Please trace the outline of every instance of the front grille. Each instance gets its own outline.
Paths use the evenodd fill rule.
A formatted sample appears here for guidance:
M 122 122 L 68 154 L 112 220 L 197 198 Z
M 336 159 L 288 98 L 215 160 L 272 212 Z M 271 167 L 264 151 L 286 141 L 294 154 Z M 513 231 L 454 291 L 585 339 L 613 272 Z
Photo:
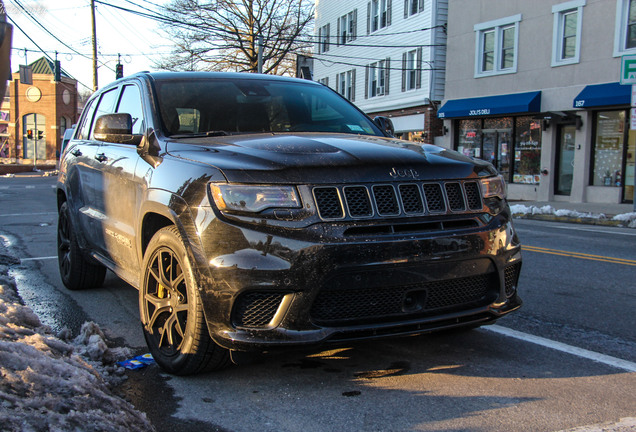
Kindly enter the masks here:
M 341 203 L 337 189 L 333 187 L 317 187 L 313 189 L 315 201 L 320 215 L 323 219 L 340 219 L 344 216 Z
M 476 182 L 465 182 L 464 187 L 466 193 L 466 197 L 469 209 L 474 210 L 478 210 L 482 208 L 482 204 L 479 187 Z
M 398 215 L 400 211 L 395 193 L 395 191 L 391 185 L 376 185 L 372 187 L 373 193 L 376 203 L 379 215 L 384 216 L 393 216 Z
M 440 184 L 434 184 L 423 184 L 424 193 L 426 198 L 426 202 L 429 212 L 435 213 L 442 212 L 446 212 L 445 202 Z
M 367 217 L 372 216 L 372 210 L 369 195 L 366 188 L 362 186 L 354 186 L 352 187 L 345 187 L 344 189 L 347 206 L 352 217 Z
M 427 215 L 441 215 L 449 213 L 477 212 L 482 210 L 483 206 L 478 182 L 473 181 L 452 181 L 450 182 L 409 183 L 343 186 L 317 186 L 313 188 L 313 192 L 319 214 L 322 219 L 344 219 L 348 217 L 354 219 L 377 217 L 393 217 L 404 216 L 409 217 Z M 344 202 L 340 197 L 344 195 Z
M 515 293 L 521 266 L 521 263 L 516 263 L 505 268 L 504 272 L 505 286 L 505 292 L 507 297 L 511 297 Z
M 444 310 L 449 312 L 487 305 L 497 298 L 499 287 L 497 273 L 493 273 L 454 279 L 396 286 L 364 288 L 359 287 L 332 289 L 327 285 L 319 293 L 313 304 L 311 311 L 311 320 L 320 325 L 351 325 L 364 323 L 392 321 L 425 315 Z
M 403 184 L 399 186 L 399 190 L 402 204 L 405 213 L 410 215 L 411 214 L 418 215 L 424 213 L 424 209 L 422 195 L 419 188 L 416 184 Z
M 266 326 L 270 323 L 277 311 L 285 294 L 281 293 L 255 292 L 249 292 L 240 295 L 235 304 L 233 316 L 233 322 L 235 326 L 244 327 L 262 327 Z
M 461 187 L 459 183 L 446 183 L 445 187 L 448 199 L 449 206 L 452 212 L 457 212 L 466 210 L 464 199 L 462 193 Z

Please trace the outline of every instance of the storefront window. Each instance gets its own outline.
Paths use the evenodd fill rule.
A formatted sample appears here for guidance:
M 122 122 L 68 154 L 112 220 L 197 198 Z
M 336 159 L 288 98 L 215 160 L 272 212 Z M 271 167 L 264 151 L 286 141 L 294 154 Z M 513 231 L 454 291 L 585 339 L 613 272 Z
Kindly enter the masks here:
M 506 117 L 479 119 L 459 120 L 458 125 L 457 151 L 467 156 L 479 158 L 491 162 L 508 182 L 535 184 L 539 182 L 541 138 L 541 124 L 539 120 L 535 120 L 529 117 Z
M 457 151 L 468 157 L 474 157 L 481 158 L 481 120 L 459 120 L 459 135 Z
M 604 111 L 598 112 L 596 120 L 596 130 L 594 150 L 594 159 L 592 185 L 597 186 L 620 187 L 623 185 L 622 173 L 625 118 L 625 111 Z
M 541 139 L 542 130 L 540 120 L 536 120 L 531 117 L 516 117 L 516 137 L 514 149 L 514 168 L 513 183 L 539 184 L 540 180 Z

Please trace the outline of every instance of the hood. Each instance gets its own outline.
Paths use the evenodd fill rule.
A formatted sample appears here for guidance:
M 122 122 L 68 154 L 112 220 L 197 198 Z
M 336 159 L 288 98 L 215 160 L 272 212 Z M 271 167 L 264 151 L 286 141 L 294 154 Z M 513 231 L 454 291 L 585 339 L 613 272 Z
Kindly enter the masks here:
M 436 146 L 388 138 L 347 134 L 326 134 L 322 133 L 284 134 L 267 133 L 230 136 L 183 139 L 167 141 L 167 150 L 170 155 L 211 165 L 221 170 L 229 182 L 252 183 L 281 183 L 316 184 L 391 181 L 457 179 L 497 174 L 495 170 L 489 163 L 468 158 L 456 152 Z

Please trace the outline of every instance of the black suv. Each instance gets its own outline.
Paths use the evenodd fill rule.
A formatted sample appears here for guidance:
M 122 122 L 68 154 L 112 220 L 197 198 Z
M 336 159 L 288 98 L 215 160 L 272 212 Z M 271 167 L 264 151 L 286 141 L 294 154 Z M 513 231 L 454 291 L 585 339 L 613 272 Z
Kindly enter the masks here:
M 309 81 L 265 75 L 221 73 L 140 73 L 113 83 L 97 92 L 86 104 L 74 136 L 63 153 L 57 190 L 59 267 L 63 283 L 71 290 L 100 286 L 107 268 L 139 290 L 139 312 L 146 340 L 157 363 L 170 373 L 187 374 L 224 367 L 239 352 L 393 335 L 407 335 L 457 327 L 473 327 L 492 322 L 522 305 L 516 289 L 521 263 L 520 245 L 512 225 L 503 179 L 490 164 L 439 147 L 392 139 L 387 118 L 370 119 L 330 88 Z

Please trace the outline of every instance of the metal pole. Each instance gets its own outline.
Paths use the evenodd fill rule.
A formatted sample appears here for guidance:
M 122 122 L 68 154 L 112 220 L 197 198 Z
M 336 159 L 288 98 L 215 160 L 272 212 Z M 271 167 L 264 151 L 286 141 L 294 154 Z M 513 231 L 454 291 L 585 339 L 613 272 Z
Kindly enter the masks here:
M 96 91 L 98 90 L 98 84 L 97 61 L 97 45 L 96 30 L 95 9 L 95 5 L 94 0 L 91 0 L 91 9 L 92 31 L 92 38 L 93 60 L 93 90 Z
M 257 73 L 262 74 L 263 72 L 263 48 L 264 42 L 262 34 L 257 35 L 258 47 L 257 68 Z

